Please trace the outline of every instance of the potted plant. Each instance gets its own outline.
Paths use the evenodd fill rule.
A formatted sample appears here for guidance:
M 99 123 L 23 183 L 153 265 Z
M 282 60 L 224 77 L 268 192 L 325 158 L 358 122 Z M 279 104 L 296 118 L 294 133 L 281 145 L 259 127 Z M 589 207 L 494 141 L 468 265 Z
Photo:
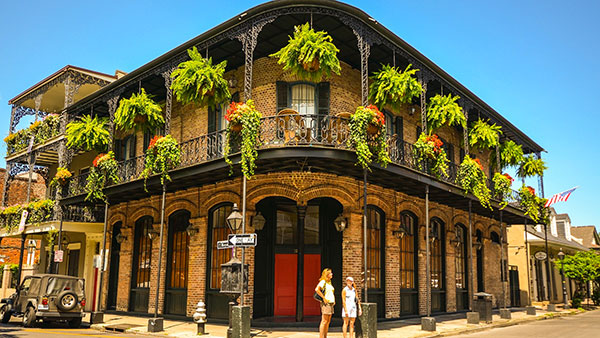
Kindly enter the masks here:
M 36 201 L 30 202 L 26 207 L 29 212 L 29 215 L 27 221 L 28 224 L 38 224 L 42 222 L 48 221 L 52 219 L 53 214 L 55 206 L 55 201 L 50 199 L 43 199 Z
M 120 100 L 119 105 L 115 113 L 115 124 L 119 129 L 124 130 L 136 129 L 137 130 L 152 131 L 156 130 L 162 126 L 165 122 L 162 112 L 161 106 L 154 102 L 151 97 L 146 93 L 144 88 L 141 88 L 140 94 L 133 93 L 129 99 L 124 98 Z
M 65 186 L 68 182 L 71 177 L 72 177 L 72 173 L 67 169 L 62 167 L 58 167 L 55 175 L 52 179 L 50 183 L 50 187 L 63 186 Z
M 355 149 L 357 157 L 357 164 L 361 165 L 363 169 L 368 169 L 373 160 L 374 154 L 377 162 L 385 168 L 390 161 L 386 140 L 385 119 L 385 115 L 376 108 L 373 104 L 366 107 L 360 106 L 356 109 L 355 113 L 350 116 L 349 125 L 350 134 L 348 141 L 349 146 Z
M 178 167 L 181 161 L 181 150 L 177 141 L 170 135 L 164 136 L 155 136 L 151 141 L 146 151 L 144 170 L 142 172 L 140 176 L 144 178 L 146 184 L 147 179 L 153 174 L 159 174 L 161 178 L 161 184 L 165 184 L 165 179 L 170 181 L 171 179 L 168 171 Z
M 500 205 L 502 210 L 509 203 L 505 200 L 511 195 L 511 186 L 514 179 L 510 175 L 506 173 L 502 174 L 498 173 L 495 173 L 492 179 L 494 186 L 494 196 L 501 201 Z
M 31 132 L 34 136 L 34 144 L 41 144 L 45 142 L 53 137 L 57 136 L 60 132 L 60 116 L 57 114 L 49 114 L 40 121 L 34 122 L 30 127 Z
M 519 166 L 523 162 L 524 156 L 523 151 L 521 145 L 517 145 L 514 141 L 510 140 L 501 143 L 499 150 L 500 156 L 500 164 L 502 168 L 506 168 L 510 166 Z M 495 157 L 495 152 L 491 154 Z
M 535 159 L 533 155 L 527 155 L 529 156 L 524 156 L 520 166 L 518 170 L 517 169 L 517 174 L 520 178 L 524 178 L 536 176 L 542 176 L 547 167 L 542 159 Z
M 540 202 L 538 198 L 535 193 L 535 189 L 529 186 L 522 185 L 518 192 L 520 199 L 521 204 L 525 209 L 525 214 L 531 217 L 532 220 L 537 223 L 540 219 Z
M 95 150 L 100 151 L 105 151 L 108 147 L 111 141 L 110 133 L 107 128 L 108 119 L 106 118 L 93 117 L 90 115 L 85 115 L 76 121 L 70 122 L 67 126 L 66 130 L 67 146 L 71 149 L 79 149 L 87 151 Z
M 255 165 L 255 161 L 258 155 L 257 148 L 260 144 L 259 138 L 260 126 L 260 122 L 262 115 L 256 108 L 253 100 L 248 100 L 246 103 L 242 102 L 232 102 L 227 110 L 225 118 L 228 122 L 224 152 L 225 161 L 230 165 L 230 175 L 233 169 L 233 163 L 229 157 L 230 153 L 235 141 L 239 141 L 241 136 L 241 164 L 242 172 L 247 178 L 251 178 L 254 174 Z
M 415 157 L 415 161 L 419 169 L 424 170 L 426 165 L 429 171 L 439 178 L 442 176 L 448 177 L 448 160 L 446 152 L 442 147 L 443 143 L 436 134 L 429 135 L 423 132 L 413 146 L 413 149 Z
M 269 56 L 278 58 L 278 64 L 283 64 L 285 71 L 290 71 L 302 79 L 308 81 L 319 82 L 324 74 L 330 76 L 332 72 L 339 75 L 341 70 L 341 66 L 337 57 L 338 49 L 333 43 L 333 38 L 324 31 L 314 31 L 307 22 L 306 24 L 294 27 L 294 35 L 290 37 L 287 45 L 277 52 Z
M 477 197 L 483 207 L 491 209 L 490 199 L 491 197 L 491 193 L 486 183 L 487 177 L 484 172 L 482 165 L 478 159 L 472 159 L 469 155 L 465 155 L 463 161 L 459 167 L 457 174 L 456 183 L 460 185 L 465 191 L 465 195 L 470 193 Z
M 215 65 L 212 64 L 212 58 L 203 58 L 195 46 L 187 51 L 190 59 L 179 64 L 177 69 L 172 72 L 171 76 L 173 79 L 171 88 L 176 96 L 177 100 L 183 104 L 187 104 L 193 102 L 203 106 L 215 107 L 222 103 L 227 101 L 231 96 L 229 89 L 228 83 L 224 76 L 227 60 Z
M 93 165 L 87 178 L 86 189 L 87 195 L 85 199 L 87 201 L 106 201 L 106 197 L 104 193 L 104 189 L 110 181 L 114 184 L 119 183 L 120 180 L 118 174 L 118 163 L 114 157 L 114 153 L 111 151 L 105 154 L 101 152 L 93 161 Z
M 410 69 L 412 65 L 409 64 L 404 71 L 400 71 L 399 68 L 393 67 L 389 65 L 383 65 L 381 70 L 373 73 L 372 80 L 369 90 L 369 100 L 379 107 L 385 107 L 386 105 L 396 111 L 400 110 L 403 104 L 411 103 L 412 99 L 421 95 L 423 89 L 421 85 L 414 76 L 418 69 Z
M 479 118 L 473 125 L 469 132 L 469 143 L 471 146 L 475 146 L 481 149 L 487 149 L 495 147 L 499 145 L 499 136 L 502 132 L 501 131 L 501 127 L 494 124 L 491 125 L 484 121 Z
M 427 108 L 427 126 L 430 133 L 445 125 L 466 127 L 466 118 L 462 108 L 456 102 L 460 97 L 449 94 L 445 96 L 438 94 L 431 98 Z

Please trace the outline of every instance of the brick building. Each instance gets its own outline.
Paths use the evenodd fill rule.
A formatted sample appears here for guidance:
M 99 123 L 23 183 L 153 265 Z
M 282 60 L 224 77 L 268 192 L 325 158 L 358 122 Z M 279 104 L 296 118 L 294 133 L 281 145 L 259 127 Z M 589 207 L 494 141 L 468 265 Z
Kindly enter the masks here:
M 468 310 L 471 293 L 485 290 L 493 295 L 494 307 L 509 303 L 501 277 L 501 257 L 507 257 L 503 231 L 506 223 L 519 224 L 529 219 L 516 202 L 499 211 L 499 201 L 492 201 L 493 210 L 484 208 L 455 184 L 456 169 L 468 147 L 461 146 L 467 130 L 445 127 L 438 134 L 446 141 L 452 176 L 441 179 L 417 167 L 411 156 L 412 145 L 424 127 L 426 99 L 438 93 L 459 94 L 469 120 L 481 116 L 503 127 L 502 140 L 511 139 L 523 146 L 524 152 L 539 154 L 543 149 L 494 110 L 415 49 L 361 11 L 342 3 L 322 0 L 284 1 L 258 5 L 69 105 L 69 92 L 65 90 L 64 119 L 85 114 L 113 117 L 119 98 L 128 97 L 143 87 L 163 105 L 167 124 L 163 128 L 180 142 L 183 163 L 171 173 L 172 181 L 167 184 L 162 260 L 162 269 L 158 272 L 162 188 L 158 177 L 149 178 L 146 191 L 139 177 L 151 134 L 113 132 L 121 182 L 105 189 L 111 205 L 108 211 L 108 271 L 102 291 L 107 309 L 133 313 L 154 313 L 154 299 L 158 291 L 158 312 L 178 316 L 191 316 L 199 299 L 206 301 L 209 318 L 226 318 L 227 298 L 220 294 L 220 265 L 228 261 L 231 252 L 217 249 L 216 241 L 227 239 L 228 230 L 225 221 L 235 203 L 241 207 L 243 192 L 237 152 L 230 156 L 235 164 L 232 176 L 222 156 L 225 131 L 224 109 L 204 109 L 191 104 L 183 106 L 172 97 L 170 73 L 187 56 L 186 50 L 195 46 L 218 62 L 228 60 L 226 76 L 235 100 L 253 99 L 263 116 L 256 175 L 247 181 L 247 232 L 256 232 L 259 245 L 246 251 L 246 262 L 249 266 L 249 291 L 245 299 L 252 307 L 254 320 L 287 317 L 300 321 L 320 313 L 312 294 L 322 268 L 332 267 L 338 300 L 344 276 L 353 276 L 364 288 L 363 225 L 363 170 L 356 166 L 356 154 L 347 144 L 347 119 L 338 115 L 367 103 L 368 76 L 382 64 L 413 65 L 427 89 L 420 101 L 386 115 L 391 164 L 386 168 L 375 165 L 367 175 L 367 283 L 370 302 L 377 302 L 379 318 L 392 318 L 427 314 L 426 224 L 431 227 L 431 311 L 436 313 Z M 270 55 L 284 46 L 294 26 L 308 22 L 330 34 L 339 50 L 342 72 L 318 83 L 305 82 L 284 71 Z M 62 140 L 52 149 L 39 145 L 51 178 L 59 166 L 68 166 L 75 174 L 66 190 L 56 194 L 64 208 L 84 205 L 83 188 L 89 167 L 97 153 L 69 153 Z M 487 172 L 495 171 L 488 151 L 475 152 Z M 287 117 L 277 114 L 286 107 L 300 112 L 297 116 Z M 333 222 L 347 219 L 347 229 L 338 232 Z

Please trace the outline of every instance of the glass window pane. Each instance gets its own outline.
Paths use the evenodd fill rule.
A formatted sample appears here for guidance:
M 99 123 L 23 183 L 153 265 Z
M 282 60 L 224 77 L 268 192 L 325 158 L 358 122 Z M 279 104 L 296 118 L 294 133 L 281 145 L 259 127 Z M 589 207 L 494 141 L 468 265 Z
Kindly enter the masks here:
M 444 243 L 442 242 L 443 236 L 443 226 L 438 220 L 434 219 L 430 223 L 432 230 L 437 232 L 436 238 L 432 240 L 431 249 L 431 287 L 434 289 L 443 289 L 444 284 L 443 261 L 444 256 L 443 251 L 443 247 Z
M 279 205 L 277 211 L 277 223 L 276 245 L 293 245 L 297 243 L 297 211 L 295 205 Z
M 319 206 L 308 206 L 306 211 L 304 231 L 304 241 L 305 245 L 319 245 Z
M 381 235 L 382 215 L 376 210 L 368 207 L 367 212 L 367 268 L 369 272 L 368 285 L 371 288 L 381 288 L 381 249 L 382 251 L 381 242 Z
M 308 84 L 296 84 L 291 87 L 291 108 L 297 111 L 301 114 L 315 114 L 315 86 Z
M 231 251 L 229 250 L 217 250 L 217 242 L 228 238 L 229 230 L 226 224 L 226 219 L 232 211 L 232 205 L 225 205 L 213 210 L 211 216 L 211 246 L 210 274 L 210 289 L 220 289 L 221 285 L 221 264 L 225 263 L 230 259 Z
M 409 214 L 403 214 L 401 218 L 402 225 L 407 231 L 400 241 L 400 287 L 403 289 L 415 289 L 415 266 L 414 262 L 415 258 L 415 238 L 413 230 L 415 221 L 413 217 Z

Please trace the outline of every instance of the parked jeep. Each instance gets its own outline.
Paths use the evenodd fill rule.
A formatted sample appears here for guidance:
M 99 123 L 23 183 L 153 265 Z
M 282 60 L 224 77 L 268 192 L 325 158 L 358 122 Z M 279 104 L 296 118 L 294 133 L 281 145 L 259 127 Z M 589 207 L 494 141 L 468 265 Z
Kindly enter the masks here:
M 85 303 L 84 288 L 84 280 L 80 278 L 70 276 L 53 274 L 41 274 L 39 275 L 27 276 L 17 288 L 15 293 L 8 298 L 0 300 L 0 322 L 5 323 L 9 322 L 11 316 L 18 317 L 22 317 L 24 327 L 32 327 L 38 319 L 45 321 L 67 321 L 70 327 L 77 328 L 81 325 Z

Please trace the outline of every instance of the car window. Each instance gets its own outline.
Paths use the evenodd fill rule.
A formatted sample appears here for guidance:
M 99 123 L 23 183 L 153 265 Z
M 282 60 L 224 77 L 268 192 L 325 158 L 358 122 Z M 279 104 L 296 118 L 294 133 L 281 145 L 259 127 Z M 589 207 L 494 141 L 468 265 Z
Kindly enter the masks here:
M 28 291 L 31 283 L 32 278 L 27 278 L 25 279 L 24 279 L 21 285 L 21 290 L 25 291 L 26 292 Z
M 78 294 L 83 293 L 83 284 L 81 280 L 75 279 L 68 279 L 57 277 L 49 277 L 48 280 L 46 292 L 48 294 L 58 294 L 65 290 L 69 290 L 73 291 Z
M 29 289 L 29 293 L 32 294 L 38 294 L 39 292 L 41 279 L 39 278 L 33 278 L 32 277 L 31 282 Z

